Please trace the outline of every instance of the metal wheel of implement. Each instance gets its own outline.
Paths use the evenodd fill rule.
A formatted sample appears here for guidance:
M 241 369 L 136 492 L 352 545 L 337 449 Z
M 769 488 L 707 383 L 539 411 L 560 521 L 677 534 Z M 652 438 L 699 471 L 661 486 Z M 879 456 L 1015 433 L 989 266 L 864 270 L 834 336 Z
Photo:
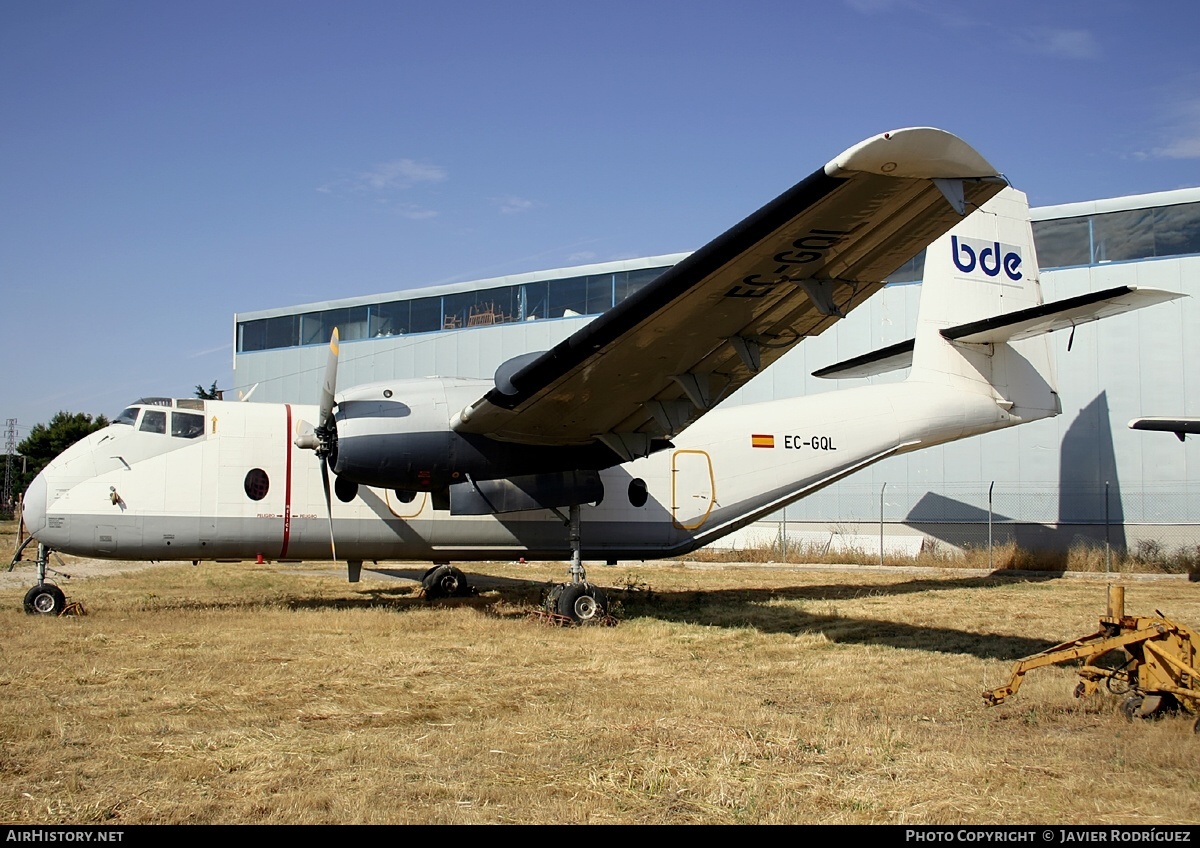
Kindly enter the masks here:
M 1132 694 L 1123 701 L 1121 705 L 1121 710 L 1124 716 L 1129 720 L 1133 720 L 1140 717 L 1144 698 L 1141 694 Z
M 26 593 L 24 600 L 24 608 L 26 613 L 32 615 L 60 615 L 66 606 L 65 594 L 54 584 L 43 583 L 35 586 Z
M 557 612 L 579 624 L 587 624 L 602 620 L 607 615 L 608 601 L 606 593 L 601 589 L 586 582 L 566 584 L 557 600 Z

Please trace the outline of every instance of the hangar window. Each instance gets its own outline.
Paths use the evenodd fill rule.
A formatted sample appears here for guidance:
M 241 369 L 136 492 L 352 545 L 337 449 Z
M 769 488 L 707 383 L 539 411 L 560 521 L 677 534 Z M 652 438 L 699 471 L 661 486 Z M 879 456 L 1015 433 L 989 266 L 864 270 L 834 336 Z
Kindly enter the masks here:
M 299 315 L 285 315 L 271 318 L 242 322 L 238 326 L 238 352 L 246 352 L 296 346 L 299 341 Z
M 268 476 L 264 470 L 257 468 L 253 468 L 247 473 L 244 483 L 244 488 L 247 495 L 252 501 L 260 501 L 267 495 L 269 488 L 269 480 Z
M 203 415 L 176 411 L 172 413 L 171 424 L 171 435 L 174 437 L 190 439 L 196 438 L 204 434 L 204 419 Z
M 372 338 L 405 334 L 409 332 L 410 318 L 410 301 L 396 301 L 370 306 L 369 334 Z
M 1155 208 L 1154 213 L 1154 226 L 1155 256 L 1161 256 L 1191 254 L 1200 254 L 1200 202 Z
M 1094 216 L 1092 220 L 1092 262 L 1098 264 L 1115 261 L 1130 260 L 1154 256 L 1153 210 L 1139 209 Z
M 1033 222 L 1033 228 L 1040 266 L 1045 269 L 1200 253 L 1200 202 Z
M 143 432 L 148 432 L 162 434 L 166 434 L 166 412 L 157 410 L 146 410 L 142 418 L 139 430 Z
M 411 301 L 410 327 L 408 331 L 413 333 L 434 331 L 442 328 L 442 316 L 441 297 L 427 297 Z
M 588 276 L 587 280 L 586 291 L 586 304 L 585 308 L 586 314 L 599 314 L 606 311 L 614 305 L 614 274 L 609 274 Z
M 668 266 L 547 280 L 403 300 L 321 310 L 238 322 L 236 329 L 236 352 L 241 353 L 327 343 L 335 326 L 344 341 L 567 316 L 599 314 L 619 303 L 670 269 Z
M 888 284 L 918 282 L 922 280 L 926 255 L 927 251 L 923 250 L 906 262 L 886 278 Z
M 616 284 L 615 301 L 619 303 L 656 279 L 669 269 L 669 267 L 660 267 L 628 271 L 616 275 Z
M 1090 244 L 1091 232 L 1091 224 L 1089 218 L 1067 218 L 1063 219 L 1033 222 L 1033 229 L 1039 266 L 1043 268 L 1057 268 L 1089 264 L 1091 252 Z
M 556 318 L 574 315 L 583 315 L 587 313 L 587 277 L 577 277 L 568 279 L 551 281 L 549 290 L 548 317 Z

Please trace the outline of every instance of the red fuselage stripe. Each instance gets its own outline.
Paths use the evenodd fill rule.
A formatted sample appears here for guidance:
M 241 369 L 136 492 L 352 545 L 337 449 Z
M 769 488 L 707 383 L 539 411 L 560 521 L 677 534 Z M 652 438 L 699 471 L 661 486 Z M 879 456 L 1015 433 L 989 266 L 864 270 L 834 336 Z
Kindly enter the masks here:
M 283 540 L 279 558 L 286 558 L 290 537 L 291 506 L 292 496 L 292 446 L 291 442 L 292 422 L 292 409 L 290 404 L 285 404 L 286 414 L 285 445 L 286 468 L 285 477 L 285 500 L 283 518 Z

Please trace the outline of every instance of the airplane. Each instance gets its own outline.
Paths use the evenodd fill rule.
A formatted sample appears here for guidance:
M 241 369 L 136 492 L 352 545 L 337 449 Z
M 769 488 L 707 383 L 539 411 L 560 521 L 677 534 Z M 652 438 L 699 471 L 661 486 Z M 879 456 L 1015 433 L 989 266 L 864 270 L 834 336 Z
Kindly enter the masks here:
M 1182 442 L 1188 434 L 1200 434 L 1200 418 L 1192 417 L 1176 417 L 1153 416 L 1133 419 L 1127 424 L 1130 429 L 1171 432 Z
M 528 353 L 502 363 L 491 380 L 448 378 L 397 379 L 337 390 L 338 334 L 333 332 L 318 405 L 145 397 L 48 464 L 24 495 L 23 519 L 38 544 L 38 582 L 24 599 L 29 613 L 58 614 L 66 603 L 60 588 L 46 581 L 46 552 L 141 560 L 345 559 L 350 582 L 358 581 L 364 561 L 429 561 L 422 583 L 428 597 L 466 593 L 470 586 L 453 561 L 570 559 L 569 580 L 550 590 L 547 609 L 579 624 L 602 620 L 609 606 L 604 589 L 588 581 L 583 559 L 606 561 L 679 557 L 887 457 L 1056 415 L 1062 411 L 1046 333 L 1181 296 L 1170 292 L 1128 286 L 1043 304 L 1026 198 L 971 146 L 949 132 L 921 126 L 882 133 L 855 145 L 548 351 Z M 808 337 L 823 333 L 882 288 L 886 277 L 927 247 L 916 338 L 821 370 L 822 377 L 861 376 L 907 366 L 907 379 L 737 407 L 719 403 Z

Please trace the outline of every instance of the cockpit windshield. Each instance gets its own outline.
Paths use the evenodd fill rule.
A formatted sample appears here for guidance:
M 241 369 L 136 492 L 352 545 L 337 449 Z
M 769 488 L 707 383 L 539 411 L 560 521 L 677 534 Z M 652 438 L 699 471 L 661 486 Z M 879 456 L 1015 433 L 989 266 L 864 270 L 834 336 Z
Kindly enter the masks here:
M 174 407 L 178 410 L 196 410 L 199 414 L 177 411 L 170 413 L 170 436 L 177 438 L 193 439 L 204 435 L 205 429 L 204 408 L 204 400 L 195 398 L 175 399 L 156 397 L 140 398 L 125 409 L 114 419 L 113 423 L 137 427 L 140 415 L 139 431 L 157 434 L 167 434 L 168 413 L 163 407 L 169 408 Z

